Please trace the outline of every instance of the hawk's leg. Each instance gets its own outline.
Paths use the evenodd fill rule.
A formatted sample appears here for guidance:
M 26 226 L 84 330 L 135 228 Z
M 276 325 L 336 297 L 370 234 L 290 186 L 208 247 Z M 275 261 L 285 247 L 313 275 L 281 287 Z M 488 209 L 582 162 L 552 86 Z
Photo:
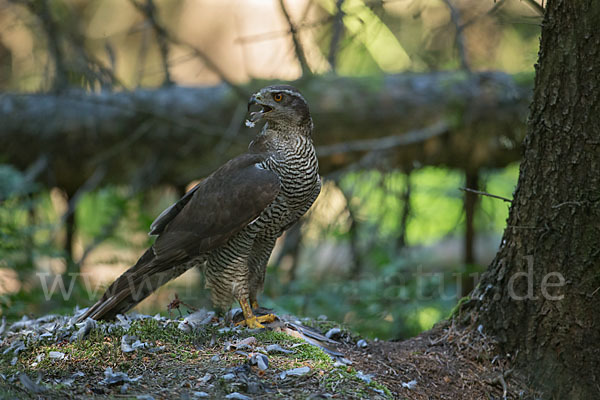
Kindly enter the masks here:
M 265 327 L 259 322 L 265 322 L 260 320 L 261 317 L 256 317 L 253 313 L 247 298 L 243 298 L 239 300 L 239 301 L 244 317 L 244 321 L 239 322 L 237 325 L 241 325 L 245 324 L 248 328 L 253 329 L 260 329 Z
M 272 314 L 273 313 L 269 313 L 264 315 L 258 316 L 256 317 L 259 322 L 264 323 L 271 323 L 278 319 L 277 318 L 276 315 Z M 252 307 L 252 310 L 258 310 L 260 307 L 257 300 L 255 294 L 254 297 L 251 293 L 250 298 L 250 303 Z

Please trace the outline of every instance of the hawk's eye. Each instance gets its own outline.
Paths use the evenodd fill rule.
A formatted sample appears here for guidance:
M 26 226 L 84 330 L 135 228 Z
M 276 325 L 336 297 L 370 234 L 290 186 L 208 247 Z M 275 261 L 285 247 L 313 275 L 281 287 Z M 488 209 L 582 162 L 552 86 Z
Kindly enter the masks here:
M 277 93 L 273 95 L 273 99 L 277 102 L 279 102 L 283 99 L 283 95 L 281 93 Z

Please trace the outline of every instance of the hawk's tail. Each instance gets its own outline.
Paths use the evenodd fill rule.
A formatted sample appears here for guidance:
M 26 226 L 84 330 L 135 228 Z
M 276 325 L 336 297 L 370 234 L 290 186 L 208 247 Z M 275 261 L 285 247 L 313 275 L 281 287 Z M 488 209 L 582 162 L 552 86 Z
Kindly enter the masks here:
M 131 309 L 161 286 L 170 280 L 175 278 L 184 272 L 189 268 L 170 268 L 171 266 L 165 265 L 157 260 L 152 249 L 153 248 L 149 248 L 136 263 L 112 283 L 100 299 L 82 315 L 78 317 L 78 321 L 82 321 L 89 317 L 95 320 L 110 320 L 115 318 L 119 314 L 123 314 Z

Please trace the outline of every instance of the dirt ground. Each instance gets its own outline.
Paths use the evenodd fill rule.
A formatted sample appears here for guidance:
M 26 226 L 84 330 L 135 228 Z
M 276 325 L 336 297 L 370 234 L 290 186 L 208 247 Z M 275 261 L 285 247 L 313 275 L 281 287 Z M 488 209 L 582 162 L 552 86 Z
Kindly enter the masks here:
M 444 322 L 433 329 L 408 340 L 400 342 L 371 342 L 366 350 L 350 346 L 346 347 L 345 354 L 356 363 L 353 366 L 375 376 L 399 399 L 459 399 L 463 400 L 500 399 L 531 399 L 535 397 L 530 390 L 510 367 L 511 360 L 497 354 L 496 347 L 492 340 L 478 331 L 467 328 L 460 329 L 450 322 Z

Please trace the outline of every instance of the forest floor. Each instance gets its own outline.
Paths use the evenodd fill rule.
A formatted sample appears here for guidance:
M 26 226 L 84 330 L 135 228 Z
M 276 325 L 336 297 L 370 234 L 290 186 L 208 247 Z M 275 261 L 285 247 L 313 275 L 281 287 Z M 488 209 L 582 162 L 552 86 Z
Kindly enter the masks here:
M 298 334 L 281 324 L 260 330 L 233 327 L 205 312 L 199 319 L 173 320 L 163 317 L 139 316 L 119 319 L 116 323 L 92 323 L 74 325 L 68 317 L 52 316 L 20 321 L 0 329 L 0 398 L 129 398 L 133 399 L 200 398 L 257 399 L 286 398 L 296 399 L 317 398 L 364 399 L 528 399 L 531 394 L 509 367 L 510 359 L 497 355 L 494 344 L 478 330 L 458 328 L 448 320 L 412 339 L 400 342 L 365 341 L 335 323 L 324 320 L 303 320 L 302 325 L 323 333 L 328 332 L 337 344 L 319 340 L 319 334 Z M 333 346 L 343 355 L 331 356 L 327 353 Z M 305 333 L 313 332 L 307 327 Z

